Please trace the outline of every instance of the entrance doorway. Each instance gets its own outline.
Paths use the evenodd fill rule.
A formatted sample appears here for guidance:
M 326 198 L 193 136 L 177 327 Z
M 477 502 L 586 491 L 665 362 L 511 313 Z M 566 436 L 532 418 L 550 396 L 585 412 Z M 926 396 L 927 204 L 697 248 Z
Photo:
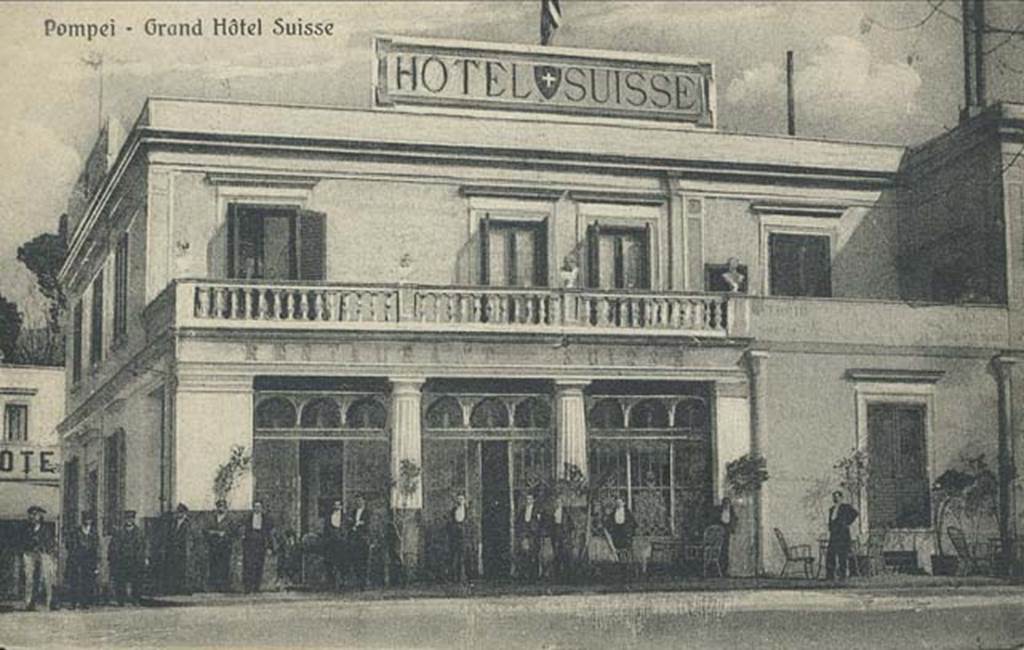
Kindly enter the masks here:
M 343 443 L 339 441 L 302 440 L 300 444 L 301 514 L 303 532 L 320 531 L 321 523 L 331 510 L 332 503 L 336 500 L 343 500 L 343 472 L 344 468 Z
M 508 441 L 487 441 L 481 443 L 481 476 L 482 496 L 481 533 L 483 574 L 487 577 L 504 577 L 510 574 L 511 523 L 512 519 L 509 483 L 509 456 Z

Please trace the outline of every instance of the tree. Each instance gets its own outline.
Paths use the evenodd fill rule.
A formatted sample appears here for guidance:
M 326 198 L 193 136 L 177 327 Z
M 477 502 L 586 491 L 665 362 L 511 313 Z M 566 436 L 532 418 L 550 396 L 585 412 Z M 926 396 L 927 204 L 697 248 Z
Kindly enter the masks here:
M 67 216 L 62 214 L 57 234 L 43 233 L 18 247 L 17 259 L 25 265 L 36 277 L 38 287 L 41 293 L 49 302 L 47 326 L 52 332 L 60 332 L 60 316 L 65 304 L 65 298 L 58 280 L 58 274 L 67 256 Z
M 0 295 L 0 361 L 12 363 L 17 361 L 17 345 L 22 325 L 22 316 L 16 304 L 12 301 L 7 300 L 4 296 Z
M 753 453 L 748 453 L 726 464 L 726 482 L 732 494 L 742 498 L 750 498 L 754 500 L 751 550 L 753 557 L 755 579 L 759 578 L 761 571 L 760 563 L 761 551 L 761 538 L 760 534 L 761 520 L 759 501 L 762 484 L 769 479 L 766 460 L 763 456 Z

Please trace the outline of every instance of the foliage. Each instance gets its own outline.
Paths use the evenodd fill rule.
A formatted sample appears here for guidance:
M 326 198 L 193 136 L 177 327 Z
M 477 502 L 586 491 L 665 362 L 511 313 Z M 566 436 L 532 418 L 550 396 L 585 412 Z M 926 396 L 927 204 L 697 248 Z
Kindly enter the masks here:
M 402 496 L 407 498 L 416 493 L 418 487 L 422 471 L 419 465 L 414 461 L 410 459 L 402 459 L 399 468 L 399 476 L 396 484 L 399 492 Z
M 838 460 L 832 467 L 838 472 L 838 484 L 846 494 L 859 499 L 868 482 L 870 471 L 867 452 L 862 449 L 853 449 L 850 454 Z
M 245 473 L 251 469 L 252 456 L 243 445 L 233 445 L 231 451 L 229 459 L 218 467 L 214 479 L 213 490 L 215 498 L 227 500 L 231 492 L 238 484 Z
M 938 477 L 932 487 L 932 491 L 938 503 L 936 510 L 936 532 L 939 555 L 943 554 L 942 540 L 948 518 L 952 517 L 962 526 L 966 522 L 976 535 L 981 520 L 986 517 L 994 517 L 996 513 L 996 502 L 998 490 L 998 480 L 996 475 L 989 467 L 984 454 L 970 455 L 961 455 L 956 464 L 945 471 Z
M 64 366 L 65 339 L 59 331 L 54 331 L 47 325 L 42 327 L 23 327 L 16 346 L 15 355 L 17 363 L 44 366 Z
M 19 247 L 17 251 L 17 259 L 21 262 L 35 275 L 40 293 L 49 301 L 48 318 L 48 327 L 55 332 L 60 332 L 60 315 L 65 305 L 65 298 L 58 280 L 58 274 L 67 256 L 67 239 L 66 216 L 61 216 L 60 225 L 57 233 L 42 233 Z
M 7 300 L 4 296 L 0 295 L 0 362 L 12 363 L 17 361 L 17 343 L 20 335 L 23 319 L 17 305 L 12 301 Z
M 732 493 L 738 496 L 750 495 L 759 491 L 763 483 L 767 481 L 769 477 L 766 460 L 763 456 L 756 454 L 747 454 L 726 464 L 726 480 Z

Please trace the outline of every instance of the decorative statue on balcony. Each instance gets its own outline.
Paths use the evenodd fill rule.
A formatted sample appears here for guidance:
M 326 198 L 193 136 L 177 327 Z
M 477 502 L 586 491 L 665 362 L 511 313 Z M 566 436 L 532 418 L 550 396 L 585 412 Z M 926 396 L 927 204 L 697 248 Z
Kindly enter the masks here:
M 569 254 L 564 259 L 560 272 L 561 279 L 563 288 L 567 289 L 578 288 L 579 268 L 578 263 L 574 254 Z
M 728 267 L 726 271 L 722 273 L 722 278 L 729 287 L 729 291 L 733 293 L 737 293 L 741 291 L 744 285 L 746 278 L 739 268 L 740 264 L 738 258 L 734 257 L 730 257 L 727 262 Z

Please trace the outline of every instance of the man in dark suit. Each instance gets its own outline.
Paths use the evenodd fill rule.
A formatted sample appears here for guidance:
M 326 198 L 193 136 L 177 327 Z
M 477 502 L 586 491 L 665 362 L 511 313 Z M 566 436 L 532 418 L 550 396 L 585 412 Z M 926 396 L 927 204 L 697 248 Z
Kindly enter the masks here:
M 518 559 L 517 564 L 517 573 L 519 578 L 523 580 L 535 580 L 539 574 L 540 543 L 542 539 L 543 517 L 540 508 L 536 505 L 534 494 L 526 494 L 522 505 L 517 514 L 515 522 L 516 547 Z
M 736 513 L 732 505 L 730 497 L 724 497 L 719 506 L 715 508 L 711 522 L 711 525 L 718 525 L 722 527 L 724 531 L 720 559 L 720 564 L 723 576 L 729 576 L 729 553 L 731 536 L 735 530 L 737 522 Z
M 184 503 L 179 503 L 173 515 L 168 514 L 164 527 L 161 554 L 161 568 L 164 592 L 171 594 L 186 594 L 191 593 L 191 582 L 189 578 L 189 564 L 193 554 L 191 524 L 188 507 Z
M 837 576 L 836 571 L 838 562 L 838 577 L 841 581 L 846 579 L 848 572 L 848 562 L 851 544 L 851 538 L 849 527 L 857 518 L 859 514 L 856 509 L 843 501 L 843 491 L 836 490 L 832 494 L 833 504 L 829 510 L 828 522 L 829 536 L 826 554 L 826 575 L 828 580 L 835 580 Z
M 346 564 L 345 539 L 346 539 L 345 518 L 341 500 L 335 500 L 332 505 L 332 511 L 325 517 L 322 538 L 324 557 L 331 589 L 339 590 L 344 579 Z
M 204 536 L 206 540 L 209 564 L 208 577 L 208 591 L 227 592 L 230 584 L 231 555 L 234 533 L 230 516 L 227 509 L 227 502 L 223 499 L 219 499 L 216 503 L 216 509 L 211 522 L 204 531 Z
M 355 506 L 352 511 L 349 521 L 350 527 L 348 534 L 348 548 L 353 576 L 360 589 L 366 587 L 367 573 L 367 566 L 370 543 L 370 522 L 371 514 L 362 495 L 355 497 Z
M 551 509 L 545 525 L 546 533 L 551 542 L 553 554 L 553 574 L 556 579 L 563 580 L 571 577 L 572 558 L 575 529 L 574 523 L 571 513 L 564 505 L 561 495 L 556 494 L 552 502 Z
M 246 593 L 258 592 L 261 586 L 267 550 L 272 548 L 272 539 L 273 525 L 271 519 L 263 512 L 263 503 L 259 500 L 254 500 L 253 509 L 247 520 L 242 536 L 243 556 L 243 588 Z
M 68 561 L 70 584 L 71 606 L 86 609 L 92 604 L 96 594 L 96 582 L 98 571 L 99 549 L 99 538 L 95 523 L 95 516 L 90 512 L 84 512 L 82 516 L 82 524 L 69 535 L 68 542 Z
M 114 533 L 110 548 L 110 571 L 115 594 L 119 604 L 123 606 L 128 598 L 129 590 L 131 602 L 139 604 L 139 591 L 143 578 L 147 562 L 146 553 L 146 545 L 142 530 L 136 524 L 136 512 L 128 509 L 123 513 L 124 521 L 122 528 Z
M 447 515 L 446 530 L 448 541 L 449 563 L 449 579 L 463 583 L 467 580 L 467 551 L 469 539 L 469 529 L 470 521 L 468 508 L 465 495 L 460 493 L 456 495 L 454 505 Z
M 55 557 L 56 546 L 52 529 L 44 522 L 45 509 L 34 504 L 27 511 L 28 519 L 23 530 L 21 542 L 25 588 L 24 601 L 26 610 L 34 610 L 36 594 L 43 595 L 46 609 L 52 609 L 53 584 L 55 580 Z

